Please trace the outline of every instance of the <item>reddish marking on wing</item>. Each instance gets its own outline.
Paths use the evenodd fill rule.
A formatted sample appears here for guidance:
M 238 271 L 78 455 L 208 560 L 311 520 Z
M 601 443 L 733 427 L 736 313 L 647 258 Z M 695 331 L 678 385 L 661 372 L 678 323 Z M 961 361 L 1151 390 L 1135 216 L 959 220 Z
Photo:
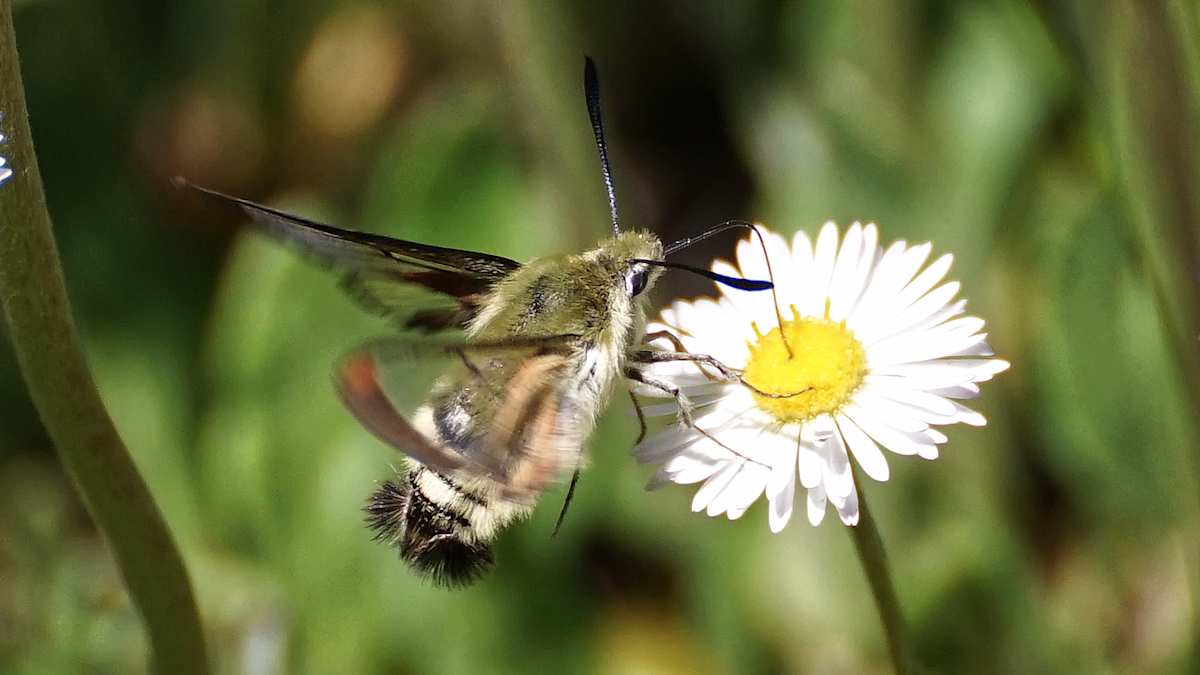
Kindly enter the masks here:
M 341 369 L 342 387 L 345 394 L 352 395 L 356 398 L 364 398 L 382 394 L 378 385 L 377 371 L 373 358 L 368 354 L 363 354 L 350 357 L 344 361 Z
M 446 471 L 453 471 L 465 465 L 461 456 L 433 443 L 398 412 L 379 384 L 378 372 L 374 358 L 370 353 L 360 353 L 346 358 L 339 369 L 337 381 L 339 392 L 346 406 L 365 427 L 381 440 L 426 465 Z

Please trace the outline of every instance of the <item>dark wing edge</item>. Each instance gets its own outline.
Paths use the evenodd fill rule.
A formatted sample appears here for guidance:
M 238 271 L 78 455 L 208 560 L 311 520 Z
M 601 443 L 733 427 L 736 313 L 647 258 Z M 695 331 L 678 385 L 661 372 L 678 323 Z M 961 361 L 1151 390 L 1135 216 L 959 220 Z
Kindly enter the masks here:
M 330 226 L 247 200 L 197 185 L 178 177 L 172 180 L 177 187 L 189 189 L 211 201 L 227 207 L 237 207 L 261 231 L 296 248 L 323 266 L 344 271 L 341 287 L 366 310 L 385 317 L 396 318 L 407 313 L 402 322 L 403 327 L 431 330 L 463 327 L 474 315 L 482 298 L 495 283 L 520 268 L 520 263 L 501 256 L 425 244 Z M 410 311 L 404 290 L 419 287 L 455 300 L 451 306 Z

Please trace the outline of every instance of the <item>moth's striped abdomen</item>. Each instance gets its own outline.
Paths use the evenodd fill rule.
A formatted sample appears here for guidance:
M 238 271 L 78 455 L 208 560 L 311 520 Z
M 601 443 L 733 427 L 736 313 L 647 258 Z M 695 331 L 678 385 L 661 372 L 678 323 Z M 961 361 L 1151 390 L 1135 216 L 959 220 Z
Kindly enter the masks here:
M 397 475 L 394 481 L 385 482 L 372 494 L 364 508 L 368 525 L 376 532 L 376 539 L 395 546 L 405 562 L 439 586 L 456 586 L 472 583 L 494 566 L 490 544 L 501 528 L 513 520 L 526 514 L 532 506 L 503 498 L 495 485 L 484 479 L 464 481 L 409 460 L 408 466 Z M 453 440 L 454 431 L 449 410 L 441 410 L 435 425 L 430 407 L 424 407 L 415 414 L 414 421 L 423 432 L 443 443 Z
M 456 499 L 445 500 L 446 494 L 430 494 L 429 484 L 435 481 L 449 488 L 451 480 L 420 466 L 414 466 L 396 481 L 385 482 L 370 497 L 365 507 L 368 524 L 376 533 L 376 538 L 396 546 L 405 562 L 440 586 L 453 586 L 471 583 L 492 568 L 494 561 L 489 544 L 477 538 L 468 510 Z M 481 498 L 480 505 L 487 504 Z

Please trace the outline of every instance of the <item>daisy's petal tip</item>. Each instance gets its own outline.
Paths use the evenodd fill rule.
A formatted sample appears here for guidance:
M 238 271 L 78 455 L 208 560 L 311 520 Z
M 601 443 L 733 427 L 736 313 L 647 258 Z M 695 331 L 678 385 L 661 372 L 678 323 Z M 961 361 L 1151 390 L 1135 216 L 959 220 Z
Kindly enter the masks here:
M 808 505 L 807 512 L 808 521 L 812 527 L 818 527 L 823 520 L 826 511 L 824 504 L 816 506 L 810 502 Z
M 857 491 L 853 491 L 842 501 L 834 504 L 840 519 L 845 525 L 852 526 L 857 525 L 859 521 L 859 509 L 858 504 Z
M 855 504 L 852 511 L 845 511 L 839 510 L 839 517 L 843 524 L 851 527 L 856 526 L 859 522 L 859 512 L 857 508 L 857 504 Z
M 970 426 L 983 427 L 987 425 L 986 417 L 980 413 L 959 403 L 955 403 L 957 420 Z
M 670 479 L 661 470 L 648 480 L 644 487 L 644 491 L 656 491 L 671 483 Z

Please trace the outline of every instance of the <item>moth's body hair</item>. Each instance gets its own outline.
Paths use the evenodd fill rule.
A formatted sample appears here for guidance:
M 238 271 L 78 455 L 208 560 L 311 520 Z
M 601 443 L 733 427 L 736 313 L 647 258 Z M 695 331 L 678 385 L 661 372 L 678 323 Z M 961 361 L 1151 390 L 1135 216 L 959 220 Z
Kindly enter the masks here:
M 497 283 L 466 330 L 468 341 L 498 341 L 509 337 L 572 332 L 583 336 L 570 350 L 553 388 L 559 398 L 554 433 L 568 439 L 565 443 L 539 443 L 551 447 L 572 447 L 575 454 L 567 472 L 581 468 L 583 457 L 578 448 L 589 435 L 620 374 L 628 351 L 643 338 L 645 319 L 642 301 L 630 297 L 623 280 L 627 268 L 606 249 L 623 244 L 609 243 L 586 253 L 538 260 Z M 536 500 L 509 495 L 503 486 L 486 477 L 461 473 L 438 472 L 410 458 L 401 477 L 380 487 L 367 503 L 368 520 L 378 537 L 397 545 L 404 560 L 441 586 L 472 582 L 492 565 L 491 543 L 503 528 L 529 515 Z M 436 443 L 463 454 L 470 454 L 487 433 L 494 410 L 486 410 L 512 378 L 517 364 L 504 355 L 467 354 L 433 385 L 429 399 L 412 415 L 412 427 Z M 651 234 L 628 233 L 622 243 L 657 252 L 662 246 Z

